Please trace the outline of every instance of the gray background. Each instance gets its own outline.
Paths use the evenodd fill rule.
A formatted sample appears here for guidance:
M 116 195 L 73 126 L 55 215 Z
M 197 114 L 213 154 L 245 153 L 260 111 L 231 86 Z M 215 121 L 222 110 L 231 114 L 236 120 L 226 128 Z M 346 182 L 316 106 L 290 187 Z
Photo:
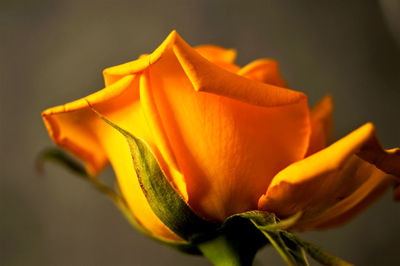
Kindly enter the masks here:
M 387 147 L 400 146 L 400 123 L 399 118 L 400 78 L 399 21 L 399 4 L 394 1 L 323 1 L 160 1 L 97 1 L 67 0 L 47 1 L 1 0 L 0 5 L 0 153 L 0 265 L 209 265 L 204 259 L 181 254 L 159 245 L 133 230 L 109 201 L 73 175 L 56 166 L 48 165 L 45 177 L 36 176 L 33 169 L 34 156 L 43 148 L 52 144 L 41 121 L 40 113 L 43 109 L 85 96 L 103 87 L 101 69 L 135 59 L 141 53 L 153 51 L 173 28 L 191 45 L 208 43 L 237 48 L 239 65 L 261 57 L 271 57 L 279 60 L 283 73 L 291 88 L 307 92 L 311 105 L 327 93 L 332 93 L 335 103 L 335 137 L 339 138 L 367 121 L 375 122 L 381 142 Z M 323 246 L 327 250 L 358 265 L 396 265 L 400 259 L 400 205 L 392 202 L 390 193 L 347 225 L 330 231 L 306 233 L 304 237 Z M 257 256 L 256 265 L 284 265 L 272 248 L 266 248 Z M 107 170 L 101 178 L 113 179 L 113 171 Z

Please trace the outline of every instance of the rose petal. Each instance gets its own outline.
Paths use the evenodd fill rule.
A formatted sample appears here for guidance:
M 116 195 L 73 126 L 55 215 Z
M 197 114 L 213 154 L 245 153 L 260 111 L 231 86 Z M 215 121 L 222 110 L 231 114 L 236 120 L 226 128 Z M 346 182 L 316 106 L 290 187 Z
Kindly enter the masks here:
M 307 216 L 311 217 L 320 213 L 350 194 L 364 184 L 368 175 L 361 175 L 355 174 L 362 165 L 353 163 L 356 159 L 355 154 L 361 150 L 377 150 L 375 146 L 369 145 L 375 139 L 374 126 L 370 123 L 368 123 L 348 135 L 330 146 L 304 159 L 289 166 L 276 175 L 270 185 L 266 193 L 259 199 L 259 208 L 268 211 L 273 212 L 282 217 L 289 216 L 294 214 L 301 210 Z M 386 166 L 385 161 L 379 163 Z M 390 154 L 386 158 L 393 158 Z
M 200 55 L 176 34 L 173 47 L 174 52 L 193 87 L 197 91 L 201 91 L 208 92 L 246 102 L 250 104 L 268 107 L 295 104 L 301 102 L 306 105 L 307 98 L 303 93 L 286 89 L 271 85 L 266 84 L 245 78 L 225 70 L 209 62 Z
M 142 192 L 133 168 L 132 160 L 127 143 L 123 136 L 97 117 L 89 107 L 88 102 L 98 111 L 120 126 L 148 142 L 162 163 L 164 169 L 171 175 L 180 176 L 176 171 L 172 174 L 167 168 L 154 144 L 153 140 L 146 122 L 139 99 L 139 76 L 127 75 L 110 86 L 96 93 L 71 103 L 46 110 L 42 115 L 49 132 L 55 143 L 74 154 L 84 161 L 91 174 L 95 175 L 104 168 L 109 159 L 116 173 L 122 192 L 133 212 L 148 230 L 160 236 L 170 239 L 177 239 L 178 237 L 162 224 L 152 211 Z
M 236 73 L 240 70 L 240 67 L 234 64 L 234 61 L 236 57 L 236 50 L 232 49 L 226 49 L 218 46 L 212 45 L 202 45 L 194 48 L 200 55 L 209 61 L 218 66 L 226 70 L 231 72 Z
M 332 136 L 333 118 L 332 113 L 333 115 L 333 103 L 332 98 L 329 94 L 323 98 L 312 108 L 311 113 L 311 125 L 312 131 L 310 141 L 310 145 L 308 150 L 307 155 L 308 156 L 326 147 L 327 143 L 331 140 Z
M 187 201 L 188 197 L 186 187 L 183 177 L 178 170 L 179 168 L 169 140 L 165 130 L 157 107 L 155 103 L 154 97 L 152 93 L 152 89 L 148 71 L 144 71 L 141 75 L 140 82 L 140 99 L 145 116 L 147 120 L 147 125 L 150 127 L 153 137 L 156 146 L 162 155 L 171 172 L 176 173 L 172 175 L 174 180 L 170 180 L 175 186 L 184 199 Z
M 200 214 L 210 219 L 223 220 L 231 214 L 256 208 L 258 198 L 266 189 L 272 177 L 285 166 L 304 157 L 308 144 L 310 133 L 307 102 L 304 94 L 250 80 L 228 72 L 206 60 L 176 35 L 175 39 L 169 39 L 173 44 L 164 46 L 171 48 L 164 49 L 158 60 L 147 69 L 151 86 L 149 90 L 160 117 L 159 121 L 151 120 L 160 128 L 164 129 L 186 183 L 189 197 L 189 204 Z M 195 77 L 208 80 L 206 85 L 203 81 L 198 82 Z M 195 90 L 203 87 L 212 93 Z M 240 93 L 229 93 L 229 87 Z M 250 98 L 243 90 L 252 91 Z M 220 94 L 220 84 L 224 93 Z M 243 93 L 244 98 L 236 97 Z
M 234 49 L 228 49 L 214 45 L 201 45 L 194 48 L 199 54 L 211 62 L 215 63 L 218 62 L 222 63 L 233 64 L 235 60 L 236 56 L 236 50 Z
M 92 112 L 88 106 L 87 101 L 92 102 L 95 106 L 100 105 L 104 107 L 103 102 L 115 102 L 116 99 L 120 99 L 122 107 L 130 105 L 122 95 L 127 95 L 134 99 L 139 95 L 129 88 L 133 85 L 134 76 L 130 75 L 121 80 L 117 83 L 82 99 L 60 106 L 55 107 L 45 110 L 42 114 L 44 122 L 51 137 L 56 144 L 64 148 L 83 160 L 88 170 L 91 174 L 95 175 L 103 169 L 107 162 L 107 157 L 102 149 L 100 144 L 93 134 L 96 130 L 93 121 L 97 120 L 96 115 Z
M 357 156 L 353 155 L 353 163 L 356 164 L 353 171 L 348 173 L 343 179 L 364 179 L 365 181 L 352 193 L 321 213 L 310 219 L 303 219 L 296 225 L 295 229 L 302 231 L 313 229 L 324 229 L 341 225 L 350 220 L 375 201 L 387 191 L 396 181 L 394 177 L 378 169 L 373 165 L 363 160 Z
M 160 59 L 160 57 L 164 52 L 167 49 L 172 45 L 177 35 L 176 31 L 172 31 L 169 35 L 155 51 L 150 55 L 142 54 L 139 59 L 119 65 L 108 68 L 103 71 L 103 74 L 106 86 L 110 85 L 127 75 L 130 75 L 138 73 L 146 69 L 147 67 L 156 62 Z
M 147 67 L 148 67 L 149 63 L 149 57 L 147 56 L 142 56 L 141 58 L 130 62 L 104 69 L 103 74 L 105 82 L 105 86 L 107 87 L 113 84 L 122 78 L 126 76 L 135 74 L 141 71 Z
M 396 176 L 400 178 L 400 149 L 398 148 L 390 150 L 385 150 L 383 149 L 375 135 L 370 138 L 360 150 L 357 155 L 366 161 L 375 165 L 379 169 L 389 174 Z
M 278 63 L 274 60 L 270 59 L 260 59 L 252 62 L 242 68 L 238 73 L 240 75 L 248 78 L 254 80 L 264 83 L 281 87 L 285 87 L 288 86 L 280 74 Z

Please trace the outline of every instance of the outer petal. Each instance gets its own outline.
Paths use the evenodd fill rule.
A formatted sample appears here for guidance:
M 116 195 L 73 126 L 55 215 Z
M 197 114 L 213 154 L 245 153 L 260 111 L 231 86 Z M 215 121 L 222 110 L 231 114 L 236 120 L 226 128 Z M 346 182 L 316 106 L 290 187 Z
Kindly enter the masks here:
M 122 95 L 127 95 L 135 100 L 138 98 L 138 93 L 131 89 L 134 81 L 134 76 L 130 75 L 122 79 L 114 85 L 97 92 L 85 98 L 60 106 L 55 107 L 45 110 L 42 114 L 46 127 L 51 137 L 55 143 L 69 151 L 84 161 L 90 173 L 95 175 L 103 169 L 107 162 L 107 156 L 103 150 L 99 141 L 94 134 L 96 131 L 96 124 L 93 122 L 97 120 L 96 116 L 88 107 L 87 100 L 97 105 L 101 105 L 103 111 L 103 108 L 111 109 L 113 109 L 102 103 L 111 102 L 115 104 L 116 100 L 120 99 L 122 108 L 131 106 Z
M 390 187 L 397 182 L 394 177 L 378 169 L 373 165 L 368 163 L 354 155 L 353 162 L 356 165 L 353 172 L 348 173 L 348 179 L 356 178 L 358 179 L 362 178 L 366 180 L 351 194 L 338 202 L 318 215 L 309 219 L 303 219 L 300 223 L 296 225 L 295 229 L 305 231 L 303 230 L 316 229 L 322 229 L 339 226 L 348 221 L 362 211 L 380 197 Z
M 263 83 L 274 85 L 282 87 L 286 87 L 287 85 L 285 81 L 280 74 L 278 63 L 274 60 L 270 59 L 260 59 L 250 63 L 241 69 L 238 74 L 251 79 L 256 80 Z
M 232 49 L 225 49 L 225 48 L 213 45 L 202 45 L 194 48 L 199 54 L 211 62 L 215 63 L 218 62 L 229 64 L 233 64 L 235 60 L 236 56 L 236 50 Z
M 171 239 L 178 239 L 175 235 L 160 222 L 149 206 L 142 192 L 133 168 L 129 149 L 124 137 L 100 120 L 89 107 L 88 103 L 94 106 L 97 110 L 122 127 L 128 130 L 133 134 L 147 141 L 152 147 L 162 163 L 164 169 L 168 170 L 159 152 L 154 146 L 154 142 L 146 122 L 139 99 L 139 76 L 127 75 L 114 83 L 109 87 L 87 97 L 65 105 L 52 108 L 44 111 L 42 115 L 48 130 L 55 143 L 76 155 L 85 162 L 89 171 L 94 175 L 98 173 L 110 159 L 116 173 L 122 192 L 133 212 L 148 229 L 159 236 Z
M 327 95 L 316 104 L 313 108 L 311 112 L 311 125 L 312 131 L 310 141 L 310 145 L 307 154 L 307 156 L 312 154 L 326 147 L 327 143 L 331 140 L 332 136 L 333 120 L 333 103 L 331 95 Z
M 124 77 L 141 71 L 146 68 L 149 64 L 149 60 L 148 56 L 143 56 L 142 58 L 137 60 L 116 66 L 108 68 L 103 71 L 103 74 L 105 82 L 105 86 L 107 87 L 113 84 Z
M 156 106 L 153 110 L 160 119 L 153 120 L 157 127 L 164 130 L 186 183 L 190 205 L 200 214 L 211 219 L 222 220 L 231 214 L 256 208 L 258 198 L 266 189 L 272 177 L 282 168 L 304 157 L 308 144 L 310 131 L 309 124 L 309 116 L 306 98 L 304 94 L 250 80 L 227 71 L 207 61 L 175 34 L 175 38 L 168 38 L 162 46 L 166 47 L 155 62 L 147 69 L 150 83 L 148 91 Z
M 342 214 L 349 217 L 352 211 L 356 212 L 357 208 L 377 197 L 382 190 L 395 182 L 393 177 L 380 171 L 365 161 L 360 153 L 365 149 L 378 151 L 379 148 L 369 143 L 377 143 L 373 125 L 368 123 L 327 148 L 291 165 L 275 176 L 266 193 L 259 199 L 259 209 L 273 212 L 282 217 L 289 216 L 299 211 L 303 211 L 304 224 L 311 219 L 319 219 L 324 211 L 329 212 L 332 217 L 338 217 Z M 399 163 L 400 157 L 393 154 L 385 153 L 390 161 L 395 160 Z M 342 209 L 334 208 L 335 204 L 341 205 Z M 356 156 L 357 152 L 362 159 Z M 381 165 L 387 165 L 381 161 Z
M 360 157 L 366 161 L 375 165 L 379 169 L 389 174 L 396 176 L 400 178 L 400 149 L 398 148 L 386 151 L 381 146 L 378 140 L 374 135 L 365 143 L 357 154 Z

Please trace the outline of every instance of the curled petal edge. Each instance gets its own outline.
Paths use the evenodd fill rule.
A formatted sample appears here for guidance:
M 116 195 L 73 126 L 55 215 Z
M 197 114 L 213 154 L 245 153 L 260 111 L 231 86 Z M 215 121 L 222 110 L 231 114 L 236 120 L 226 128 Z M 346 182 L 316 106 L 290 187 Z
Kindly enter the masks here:
M 274 178 L 266 192 L 259 200 L 259 209 L 277 213 L 278 216 L 288 216 L 300 211 L 305 211 L 322 204 L 327 195 L 335 196 L 338 191 L 342 191 L 343 187 L 349 180 L 340 180 L 347 176 L 344 174 L 340 174 L 345 164 L 353 155 L 357 155 L 362 159 L 373 164 L 379 169 L 388 174 L 400 177 L 400 156 L 397 149 L 394 153 L 383 150 L 378 141 L 375 134 L 375 129 L 372 123 L 368 123 L 326 148 L 308 157 L 301 161 L 294 163 L 281 171 Z M 311 197 L 309 191 L 313 191 Z

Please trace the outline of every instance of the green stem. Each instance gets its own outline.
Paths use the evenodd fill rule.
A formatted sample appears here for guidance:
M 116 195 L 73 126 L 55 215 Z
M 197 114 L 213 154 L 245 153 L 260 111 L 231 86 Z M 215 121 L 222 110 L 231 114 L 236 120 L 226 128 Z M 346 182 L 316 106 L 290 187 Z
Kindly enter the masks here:
M 257 251 L 249 247 L 252 245 L 245 246 L 246 243 L 241 243 L 232 238 L 228 235 L 220 235 L 210 240 L 205 242 L 198 245 L 198 247 L 206 258 L 207 258 L 216 266 L 251 266 L 255 255 Z

